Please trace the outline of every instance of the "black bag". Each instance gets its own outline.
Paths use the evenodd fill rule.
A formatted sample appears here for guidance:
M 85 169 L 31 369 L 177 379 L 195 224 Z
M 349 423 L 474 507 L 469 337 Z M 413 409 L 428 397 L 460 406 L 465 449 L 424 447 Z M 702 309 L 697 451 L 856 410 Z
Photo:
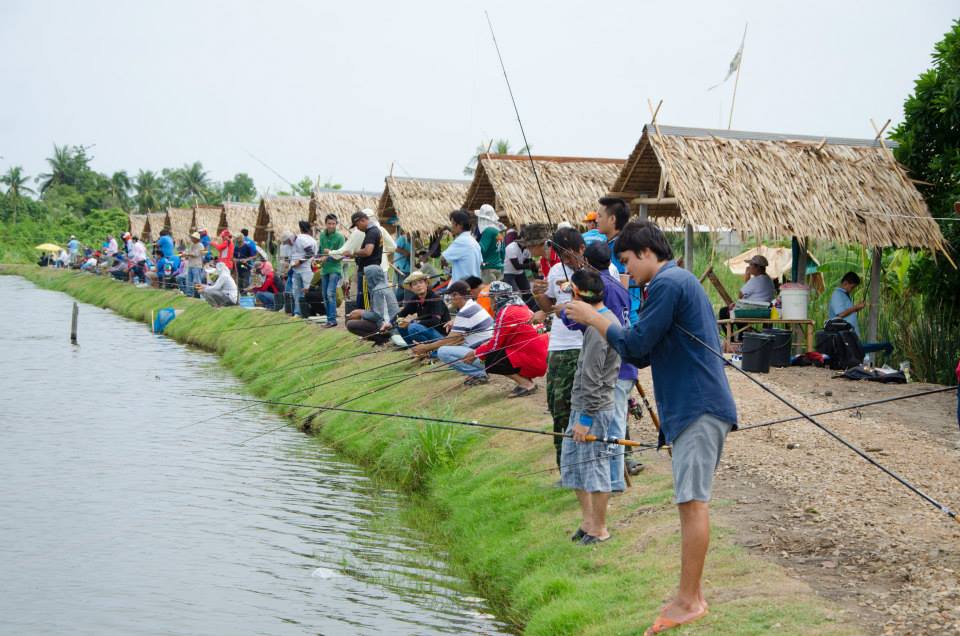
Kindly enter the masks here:
M 829 357 L 828 362 L 829 368 L 835 370 L 845 370 L 861 364 L 863 360 L 864 355 L 857 336 L 850 325 L 845 321 L 839 320 L 848 328 L 832 331 L 825 329 L 816 333 L 816 351 Z M 828 321 L 827 326 L 839 321 Z
M 853 331 L 853 326 L 845 320 L 841 318 L 834 318 L 827 321 L 824 326 L 824 331 L 835 333 L 839 333 Z

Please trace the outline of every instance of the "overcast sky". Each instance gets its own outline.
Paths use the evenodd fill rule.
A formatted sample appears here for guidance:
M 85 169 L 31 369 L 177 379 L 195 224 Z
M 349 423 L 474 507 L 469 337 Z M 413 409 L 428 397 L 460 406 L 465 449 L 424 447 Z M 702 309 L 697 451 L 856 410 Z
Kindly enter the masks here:
M 461 179 L 463 166 L 482 139 L 506 137 L 519 147 L 520 134 L 483 13 L 490 11 L 530 143 L 538 154 L 627 157 L 649 117 L 647 100 L 665 100 L 658 119 L 666 124 L 725 128 L 734 80 L 709 93 L 706 88 L 722 80 L 749 22 L 733 125 L 734 129 L 872 138 L 870 121 L 901 120 L 903 103 L 919 73 L 929 67 L 932 48 L 960 13 L 954 1 L 660 2 L 449 2 L 167 1 L 163 2 L 0 0 L 0 171 L 21 164 L 31 176 L 43 171 L 54 143 L 93 145 L 94 167 L 103 172 L 174 167 L 200 159 L 216 181 L 247 171 L 261 190 L 282 188 L 285 183 L 247 153 L 256 155 L 286 179 L 329 178 L 348 188 L 379 192 L 393 160 L 395 175 Z

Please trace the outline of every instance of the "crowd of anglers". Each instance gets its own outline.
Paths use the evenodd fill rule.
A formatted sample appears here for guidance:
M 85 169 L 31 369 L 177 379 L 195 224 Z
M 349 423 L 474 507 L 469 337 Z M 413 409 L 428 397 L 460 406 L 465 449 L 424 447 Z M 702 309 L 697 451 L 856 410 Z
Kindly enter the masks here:
M 354 212 L 347 237 L 340 232 L 337 215 L 328 214 L 318 232 L 306 221 L 299 222 L 299 232 L 279 236 L 276 269 L 245 228 L 236 238 L 224 230 L 216 239 L 200 228 L 178 251 L 169 232 L 163 230 L 150 255 L 140 239 L 125 232 L 123 250 L 111 236 L 98 251 L 84 254 L 72 238 L 66 260 L 52 259 L 51 266 L 71 265 L 142 285 L 177 288 L 216 307 L 242 304 L 245 297 L 257 306 L 322 321 L 326 328 L 338 327 L 342 315 L 347 331 L 381 346 L 390 343 L 427 363 L 444 365 L 463 375 L 466 388 L 488 383 L 492 374 L 510 379 L 508 398 L 522 398 L 540 391 L 537 380 L 545 377 L 546 401 L 552 420 L 559 485 L 574 491 L 581 507 L 581 523 L 570 539 L 585 546 L 601 544 L 612 538 L 605 519 L 610 496 L 626 489 L 629 476 L 643 468 L 621 449 L 627 439 L 633 391 L 642 394 L 637 368 L 651 367 L 657 408 L 657 447 L 669 446 L 682 541 L 680 582 L 677 593 L 662 609 L 647 633 L 658 633 L 697 620 L 709 612 L 700 584 L 709 541 L 709 509 L 713 480 L 728 433 L 737 428 L 737 412 L 726 375 L 713 307 L 698 278 L 676 264 L 671 246 L 656 223 L 631 219 L 628 204 L 619 198 L 601 198 L 597 210 L 577 220 L 588 229 L 584 233 L 567 223 L 506 228 L 491 205 L 476 211 L 456 210 L 449 214 L 449 237 L 419 249 L 395 224 L 382 227 L 371 209 Z

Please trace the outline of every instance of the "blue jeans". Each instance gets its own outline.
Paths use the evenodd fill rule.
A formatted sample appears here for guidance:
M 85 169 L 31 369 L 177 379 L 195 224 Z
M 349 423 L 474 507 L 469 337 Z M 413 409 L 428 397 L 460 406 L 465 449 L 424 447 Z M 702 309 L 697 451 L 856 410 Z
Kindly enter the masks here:
M 628 379 L 618 379 L 614 389 L 614 419 L 610 426 L 608 433 L 610 436 L 622 439 L 626 436 L 628 413 L 628 400 L 634 384 L 634 380 Z M 619 447 L 610 455 L 611 490 L 617 492 L 624 491 L 626 487 L 624 472 L 624 447 Z
M 204 271 L 202 267 L 189 267 L 187 271 L 187 294 L 195 297 L 199 297 L 199 295 L 195 290 L 195 284 L 202 284 L 204 280 Z
M 356 302 L 356 309 L 366 309 L 364 301 L 363 284 L 364 280 L 363 269 L 358 266 L 357 277 Z
M 260 303 L 264 307 L 270 310 L 274 310 L 278 309 L 276 302 L 276 295 L 272 292 L 256 292 L 255 297 L 256 301 Z
M 440 332 L 433 328 L 425 327 L 418 323 L 414 322 L 405 328 L 398 328 L 398 332 L 408 344 L 420 343 L 438 340 L 444 337 Z
M 337 290 L 342 273 L 329 273 L 322 275 L 322 290 L 327 320 L 327 324 L 337 325 Z
M 302 275 L 295 271 L 291 270 L 289 276 L 292 281 L 288 286 L 289 286 L 293 295 L 293 301 L 294 305 L 293 314 L 297 316 L 301 316 L 301 300 L 304 294 L 305 286 Z
M 440 347 L 436 352 L 439 360 L 462 374 L 472 377 L 486 377 L 484 362 L 478 359 L 471 363 L 467 363 L 460 361 L 468 352 L 473 351 L 469 347 L 449 345 Z

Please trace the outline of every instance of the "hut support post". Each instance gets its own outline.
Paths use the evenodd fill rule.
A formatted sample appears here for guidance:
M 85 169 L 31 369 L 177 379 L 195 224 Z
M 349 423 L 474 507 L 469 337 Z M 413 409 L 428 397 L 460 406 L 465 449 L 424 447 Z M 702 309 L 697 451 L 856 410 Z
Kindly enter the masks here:
M 638 209 L 639 219 L 642 221 L 648 221 L 648 205 L 643 203 L 638 205 Z M 646 197 L 647 195 L 645 193 L 640 195 L 640 197 Z
M 685 269 L 692 272 L 694 267 L 694 233 L 692 224 L 687 223 L 685 227 L 684 238 L 684 259 Z
M 869 317 L 867 333 L 867 342 L 878 342 L 878 336 L 879 310 L 880 303 L 881 283 L 882 247 L 875 247 L 872 256 L 870 284 L 868 304 L 869 302 Z
M 806 273 L 808 261 L 808 254 L 805 238 L 799 238 L 798 241 L 799 248 L 798 253 L 798 259 L 795 278 L 793 282 L 798 283 L 805 283 L 806 279 Z

